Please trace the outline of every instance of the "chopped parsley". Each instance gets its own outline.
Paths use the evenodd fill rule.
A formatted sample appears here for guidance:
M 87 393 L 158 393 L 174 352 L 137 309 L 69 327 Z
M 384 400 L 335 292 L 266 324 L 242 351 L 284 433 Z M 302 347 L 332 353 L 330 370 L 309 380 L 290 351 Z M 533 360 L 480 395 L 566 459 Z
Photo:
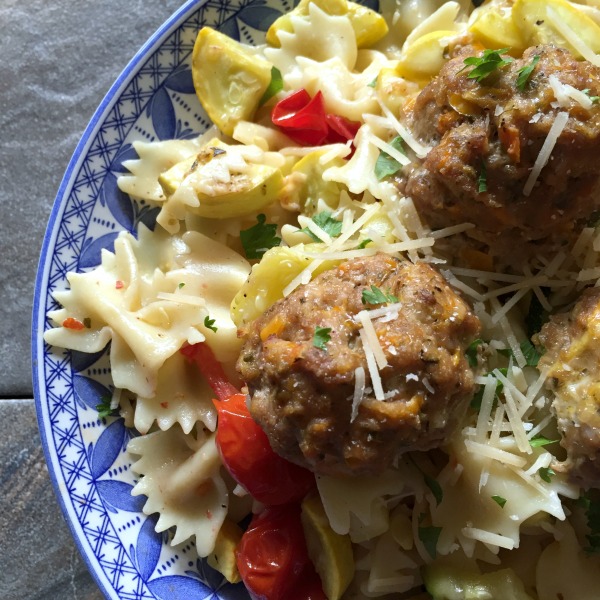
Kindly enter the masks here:
M 386 303 L 391 303 L 398 302 L 399 299 L 394 295 L 389 292 L 385 292 L 381 290 L 374 285 L 371 285 L 370 290 L 366 289 L 362 291 L 362 304 L 370 304 L 374 305 Z
M 541 479 L 548 483 L 552 482 L 551 481 L 551 477 L 555 475 L 555 473 L 553 469 L 549 467 L 543 467 L 538 470 L 538 474 L 539 474 Z
M 260 259 L 268 249 L 278 246 L 282 239 L 276 236 L 277 225 L 273 224 L 266 224 L 266 216 L 260 213 L 257 217 L 257 224 L 245 230 L 240 230 L 240 238 L 245 254 L 248 259 Z
M 519 91 L 523 92 L 530 78 L 535 67 L 540 59 L 540 55 L 535 55 L 530 63 L 517 71 L 518 74 L 516 82 L 516 86 Z
M 485 161 L 482 161 L 481 165 L 481 169 L 477 180 L 478 186 L 478 193 L 484 193 L 488 191 L 487 184 L 487 170 Z
M 527 336 L 530 338 L 541 330 L 542 326 L 548 319 L 549 315 L 542 305 L 537 295 L 533 294 L 529 306 L 528 312 L 525 318 L 525 323 Z M 543 289 L 541 293 L 545 293 Z
M 439 505 L 443 499 L 443 490 L 441 486 L 436 479 L 431 477 L 426 474 L 423 474 L 425 482 L 427 486 L 431 491 L 436 501 L 436 505 Z
M 530 440 L 530 446 L 533 448 L 540 447 L 554 443 L 558 442 L 560 440 L 551 440 L 543 436 L 539 435 L 534 437 Z
M 102 397 L 100 404 L 96 405 L 96 409 L 98 413 L 98 418 L 106 418 L 110 416 L 115 416 L 119 414 L 116 409 L 111 408 L 112 398 L 108 395 Z
M 530 340 L 525 340 L 519 345 L 526 361 L 526 366 L 537 367 L 538 364 L 541 357 L 542 353 L 536 349 L 536 348 Z M 511 349 L 499 349 L 498 352 L 503 355 L 509 357 L 514 356 L 514 355 Z
M 500 56 L 507 53 L 509 48 L 495 50 L 485 49 L 480 57 L 469 57 L 464 60 L 465 68 L 470 66 L 475 67 L 466 75 L 470 79 L 475 79 L 479 84 L 494 71 L 507 65 L 513 62 L 513 58 Z
M 502 508 L 504 508 L 505 504 L 506 504 L 507 500 L 501 496 L 497 495 L 492 495 L 491 498 Z
M 326 344 L 332 339 L 330 334 L 332 330 L 331 328 L 326 328 L 317 326 L 314 333 L 312 343 L 313 341 L 313 346 L 321 350 L 326 351 Z
M 377 159 L 374 170 L 376 178 L 381 181 L 387 177 L 391 176 L 398 172 L 403 167 L 399 162 L 384 151 L 381 151 Z M 402 137 L 397 136 L 389 143 L 393 148 L 403 154 L 405 154 Z
M 332 237 L 336 237 L 339 236 L 342 230 L 342 222 L 337 220 L 332 217 L 332 213 L 328 211 L 323 211 L 313 216 L 312 221 L 322 230 Z M 302 229 L 302 231 L 310 236 L 315 242 L 319 242 L 323 241 L 307 228 Z
M 357 249 L 362 249 L 366 248 L 368 244 L 372 242 L 373 241 L 369 238 L 365 238 L 367 239 L 362 240 L 358 246 L 357 245 Z
M 209 315 L 207 315 L 204 320 L 204 323 L 205 327 L 206 327 L 214 332 L 218 332 L 218 328 L 215 325 L 215 319 L 210 319 Z
M 283 80 L 281 72 L 274 66 L 272 66 L 271 73 L 271 80 L 267 88 L 264 93 L 259 102 L 259 106 L 261 106 L 270 100 L 274 96 L 283 89 Z
M 378 79 L 377 75 L 369 84 L 367 84 L 368 87 L 375 88 L 377 84 Z
M 485 388 L 486 387 L 482 385 L 472 398 L 470 405 L 470 407 L 478 411 L 481 409 L 481 405 Z M 496 379 L 496 386 L 494 398 L 494 405 L 499 398 L 499 396 L 503 389 L 503 384 L 500 380 Z M 507 375 L 507 368 L 500 368 L 497 370 L 505 376 Z M 488 374 L 493 376 L 493 372 Z
M 585 549 L 587 553 L 600 553 L 600 498 L 596 493 L 595 497 L 592 490 L 588 490 L 578 499 L 577 504 L 586 510 L 587 525 L 590 533 L 585 535 L 589 545 Z
M 90 329 L 91 327 L 91 318 L 87 317 L 83 319 L 83 323 L 85 328 Z
M 185 283 L 184 282 L 180 282 L 178 285 L 178 289 L 182 289 L 185 285 Z
M 418 535 L 420 540 L 431 557 L 431 558 L 435 558 L 437 553 L 437 545 L 442 528 L 440 527 L 428 526 L 430 527 L 418 527 Z
M 591 97 L 589 88 L 587 88 L 581 91 L 586 94 L 590 99 L 593 102 L 591 103 L 596 103 L 600 102 L 600 96 L 592 96 Z
M 482 339 L 476 339 L 469 345 L 465 353 L 468 363 L 470 367 L 476 367 L 478 364 L 478 348 L 484 343 Z

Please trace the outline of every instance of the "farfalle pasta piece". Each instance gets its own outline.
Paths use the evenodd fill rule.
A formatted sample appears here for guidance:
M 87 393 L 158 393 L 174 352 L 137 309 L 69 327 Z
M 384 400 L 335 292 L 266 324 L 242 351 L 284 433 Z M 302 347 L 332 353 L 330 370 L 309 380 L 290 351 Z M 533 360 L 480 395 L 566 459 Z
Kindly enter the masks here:
M 248 263 L 235 251 L 196 232 L 189 232 L 180 237 L 169 237 L 159 231 L 153 233 L 141 227 L 139 241 L 125 231 L 115 240 L 115 252 L 102 251 L 102 264 L 88 273 L 69 273 L 70 290 L 55 293 L 55 298 L 65 308 L 49 313 L 50 318 L 60 326 L 45 332 L 45 341 L 51 344 L 86 352 L 99 351 L 111 339 L 110 359 L 115 387 L 126 389 L 144 398 L 155 396 L 159 370 L 167 359 L 177 352 L 185 343 L 198 343 L 210 336 L 218 360 L 232 360 L 238 349 L 236 329 L 229 315 L 229 304 L 250 270 Z M 206 322 L 207 316 L 214 320 L 213 326 L 221 329 L 219 337 L 214 339 Z M 211 279 L 217 273 L 222 275 L 223 285 L 211 286 Z M 72 326 L 74 321 L 83 325 L 75 330 Z
M 143 476 L 133 489 L 132 495 L 146 495 L 147 500 L 143 508 L 145 514 L 161 513 L 155 531 L 160 532 L 172 527 L 177 528 L 171 544 L 176 546 L 194 536 L 196 540 L 196 547 L 199 555 L 205 557 L 213 550 L 216 538 L 227 514 L 229 499 L 226 485 L 220 474 L 221 461 L 215 441 L 215 434 L 197 430 L 196 434 L 184 434 L 179 427 L 175 426 L 166 431 L 158 431 L 131 440 L 128 445 L 129 452 L 141 458 L 131 466 L 133 471 Z

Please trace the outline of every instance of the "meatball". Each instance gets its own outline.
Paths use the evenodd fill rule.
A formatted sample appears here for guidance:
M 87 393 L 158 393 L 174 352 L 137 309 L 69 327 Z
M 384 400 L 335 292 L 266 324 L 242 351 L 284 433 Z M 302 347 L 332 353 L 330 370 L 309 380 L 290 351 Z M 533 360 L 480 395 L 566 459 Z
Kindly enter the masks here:
M 411 450 L 426 450 L 444 443 L 462 419 L 474 389 L 474 377 L 463 353 L 480 329 L 479 320 L 436 270 L 425 263 L 414 264 L 379 254 L 371 257 L 352 260 L 320 275 L 271 307 L 248 328 L 237 368 L 249 389 L 251 414 L 265 431 L 274 450 L 282 456 L 317 473 L 337 475 L 374 474 L 387 468 L 398 454 Z M 361 336 L 360 311 L 380 309 L 370 318 L 388 364 L 379 371 L 385 398 L 376 399 Z M 357 396 L 361 401 L 353 406 L 355 389 L 361 389 L 356 373 L 365 372 L 364 394 Z M 386 297 L 369 298 L 369 293 Z
M 467 77 L 472 67 L 465 67 L 464 59 L 469 56 L 478 56 L 482 53 L 471 46 L 463 46 L 404 113 L 414 132 L 433 148 L 423 161 L 402 176 L 398 182 L 403 193 L 412 198 L 421 215 L 434 228 L 467 222 L 477 225 L 469 234 L 471 244 L 509 262 L 571 243 L 600 206 L 600 104 L 593 104 L 588 110 L 576 101 L 568 99 L 560 107 L 550 82 L 552 74 L 562 83 L 587 92 L 591 96 L 600 95 L 600 69 L 585 61 L 577 61 L 567 50 L 550 46 L 530 47 L 520 59 L 494 71 L 480 83 Z M 549 163 L 542 171 L 529 195 L 524 194 L 525 185 L 557 114 L 567 110 L 569 118 L 553 149 Z M 521 69 L 534 64 L 536 55 L 539 59 L 521 92 L 516 83 Z
M 585 487 L 600 487 L 600 344 L 600 288 L 588 288 L 571 312 L 553 316 L 549 323 L 545 324 L 539 335 L 539 341 L 547 349 L 540 362 L 540 366 L 548 369 L 548 380 L 555 393 L 553 405 L 562 439 L 561 443 L 567 452 L 566 466 L 572 480 Z

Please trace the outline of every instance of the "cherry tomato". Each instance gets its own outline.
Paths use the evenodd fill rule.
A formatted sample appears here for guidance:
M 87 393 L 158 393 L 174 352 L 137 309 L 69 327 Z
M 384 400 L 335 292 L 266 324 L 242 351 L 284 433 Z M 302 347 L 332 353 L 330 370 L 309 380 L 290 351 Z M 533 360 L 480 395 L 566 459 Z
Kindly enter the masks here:
M 256 499 L 266 505 L 277 505 L 300 500 L 315 486 L 314 476 L 311 472 L 286 460 L 275 453 L 270 446 L 267 436 L 258 424 L 252 418 L 247 407 L 245 395 L 239 393 L 231 396 L 227 401 L 214 401 L 219 415 L 216 440 L 223 462 L 235 480 L 241 485 Z
M 203 342 L 183 347 L 180 352 L 190 360 L 194 362 L 201 373 L 206 379 L 219 400 L 224 400 L 235 394 L 239 393 L 239 390 L 229 382 L 220 363 L 218 362 L 209 346 Z
M 331 114 L 326 114 L 326 121 L 329 128 L 329 132 L 327 140 L 328 143 L 345 143 L 350 140 L 353 140 L 362 124 L 360 122 L 352 121 L 339 115 Z
M 319 579 L 309 558 L 300 517 L 301 510 L 299 504 L 290 504 L 285 506 L 269 507 L 253 518 L 248 529 L 244 534 L 236 550 L 236 560 L 241 577 L 253 600 L 325 600 Z

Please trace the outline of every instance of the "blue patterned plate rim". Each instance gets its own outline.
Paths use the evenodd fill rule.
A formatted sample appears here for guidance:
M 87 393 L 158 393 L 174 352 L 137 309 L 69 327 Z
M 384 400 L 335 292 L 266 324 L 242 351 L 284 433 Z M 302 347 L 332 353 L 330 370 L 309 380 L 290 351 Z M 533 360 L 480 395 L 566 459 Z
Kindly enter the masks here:
M 67 199 L 71 191 L 74 175 L 79 169 L 99 128 L 102 124 L 119 96 L 137 73 L 146 58 L 160 47 L 164 42 L 190 15 L 194 11 L 210 1 L 208 0 L 189 0 L 170 16 L 143 45 L 126 66 L 106 94 L 91 118 L 80 139 L 69 162 L 63 177 L 52 208 L 42 245 L 35 284 L 32 317 L 32 379 L 38 426 L 49 474 L 60 506 L 75 543 L 89 570 L 103 594 L 108 598 L 116 598 L 103 570 L 98 568 L 89 556 L 93 554 L 72 507 L 67 502 L 59 480 L 63 478 L 61 472 L 57 477 L 55 459 L 55 449 L 48 441 L 50 426 L 45 398 L 43 364 L 43 350 L 44 344 L 41 334 L 44 330 L 45 314 L 45 302 L 48 292 L 48 273 L 57 235 L 57 226 L 63 214 Z

